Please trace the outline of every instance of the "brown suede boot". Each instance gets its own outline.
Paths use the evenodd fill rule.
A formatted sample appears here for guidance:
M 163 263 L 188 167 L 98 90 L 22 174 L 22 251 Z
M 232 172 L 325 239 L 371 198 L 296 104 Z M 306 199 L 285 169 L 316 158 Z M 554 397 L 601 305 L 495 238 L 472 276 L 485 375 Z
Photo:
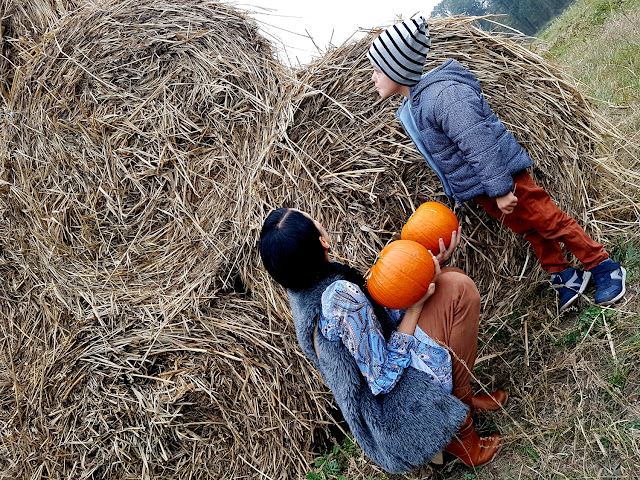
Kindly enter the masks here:
M 471 391 L 463 397 L 459 399 L 469 406 L 473 412 L 484 411 L 494 411 L 498 410 L 505 405 L 508 399 L 508 396 L 506 392 L 502 390 L 498 390 L 488 395 L 473 396 Z
M 455 435 L 451 443 L 443 450 L 454 455 L 464 462 L 468 466 L 478 466 L 488 462 L 493 458 L 501 447 L 502 437 L 498 434 L 493 434 L 488 437 L 480 438 L 475 431 L 470 413 L 465 421 L 460 428 L 459 432 Z

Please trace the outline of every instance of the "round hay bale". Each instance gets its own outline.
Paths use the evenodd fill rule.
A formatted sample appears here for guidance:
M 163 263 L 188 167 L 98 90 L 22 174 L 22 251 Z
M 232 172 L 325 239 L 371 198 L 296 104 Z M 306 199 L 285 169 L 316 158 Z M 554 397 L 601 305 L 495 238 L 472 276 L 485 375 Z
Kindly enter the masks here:
M 144 478 L 208 479 L 213 478 L 253 478 L 257 469 L 272 479 L 301 478 L 309 468 L 307 462 L 317 418 L 332 418 L 324 409 L 327 393 L 313 392 L 320 379 L 303 375 L 294 338 L 282 333 L 276 324 L 266 329 L 265 313 L 259 304 L 237 296 L 227 296 L 214 307 L 204 308 L 197 317 L 180 315 L 162 329 L 151 329 L 145 324 L 132 325 L 120 332 L 105 324 L 82 325 L 56 304 L 44 287 L 21 278 L 20 271 L 2 261 L 0 268 L 4 281 L 0 284 L 2 325 L 0 411 L 4 435 L 0 448 L 0 469 L 7 478 L 30 479 L 44 472 L 54 472 L 61 477 L 137 479 Z
M 309 212 L 325 225 L 332 236 L 337 257 L 346 259 L 364 273 L 372 264 L 376 255 L 424 201 L 433 200 L 448 203 L 436 176 L 428 167 L 394 116 L 400 99 L 379 100 L 371 81 L 372 70 L 366 52 L 377 31 L 361 40 L 343 45 L 299 72 L 300 85 L 294 95 L 295 115 L 284 140 L 268 159 L 268 168 L 264 169 L 259 201 L 268 209 L 285 205 L 298 207 Z M 595 148 L 605 130 L 587 102 L 564 74 L 521 44 L 495 34 L 490 34 L 473 26 L 471 18 L 430 19 L 432 46 L 425 69 L 430 69 L 453 57 L 476 74 L 493 109 L 536 162 L 532 173 L 560 205 L 596 237 L 588 199 L 599 187 Z M 526 290 L 547 279 L 528 245 L 471 203 L 466 210 L 456 210 L 463 226 L 464 243 L 451 263 L 461 266 L 477 283 L 484 298 L 485 310 L 489 315 L 510 309 Z M 253 278 L 247 280 L 256 291 L 270 291 L 271 283 L 258 267 Z M 286 311 L 286 299 L 273 299 L 278 309 Z
M 249 191 L 261 161 L 279 123 L 276 103 L 284 97 L 279 65 L 274 59 L 269 43 L 259 34 L 255 22 L 227 5 L 207 0 L 190 0 L 177 3 L 151 0 L 92 3 L 63 19 L 44 37 L 41 51 L 20 70 L 7 110 L 0 160 L 10 191 L 6 199 L 11 223 L 6 249 L 19 254 L 26 273 L 42 281 L 76 318 L 119 316 L 126 312 L 170 317 L 183 308 L 233 288 L 236 251 L 247 239 L 243 220 L 252 207 Z
M 320 378 L 308 374 L 289 327 L 282 333 L 262 304 L 226 292 L 234 287 L 242 245 L 253 237 L 245 222 L 254 216 L 251 192 L 264 155 L 287 122 L 279 119 L 291 110 L 280 68 L 252 20 L 226 5 L 204 0 L 173 2 L 138 0 L 91 5 L 63 19 L 46 33 L 39 52 L 20 70 L 2 119 L 0 157 L 0 255 L 2 328 L 6 339 L 0 348 L 3 362 L 0 416 L 11 432 L 0 447 L 0 467 L 10 475 L 26 479 L 43 472 L 111 478 L 247 478 L 260 471 L 272 478 L 295 478 L 307 469 L 316 417 L 329 419 L 327 393 L 314 391 Z
M 255 245 L 262 222 L 271 209 L 289 205 L 307 211 L 324 225 L 331 236 L 334 258 L 350 263 L 364 273 L 370 268 L 379 252 L 394 237 L 421 203 L 432 200 L 448 203 L 439 182 L 394 116 L 400 99 L 380 100 L 371 81 L 372 68 L 365 54 L 377 30 L 365 38 L 334 49 L 314 63 L 298 71 L 298 82 L 292 89 L 293 116 L 281 141 L 270 151 L 255 189 L 257 214 L 252 220 L 255 236 L 243 256 L 245 281 L 255 296 L 291 329 L 290 309 L 285 292 L 272 281 L 262 267 Z M 593 217 L 591 201 L 598 198 L 607 176 L 598 168 L 601 140 L 608 130 L 567 76 L 530 50 L 511 39 L 477 29 L 468 18 L 431 19 L 432 47 L 425 71 L 453 57 L 476 74 L 493 109 L 537 163 L 532 173 L 564 210 L 577 219 L 594 236 L 601 237 Z M 463 227 L 464 242 L 449 263 L 462 267 L 476 282 L 483 297 L 483 355 L 495 354 L 491 333 L 522 304 L 522 299 L 548 281 L 530 247 L 473 204 L 465 210 L 455 209 Z M 554 299 L 553 290 L 547 289 L 549 309 Z M 324 399 L 326 412 L 333 397 L 329 394 Z M 327 392 L 321 382 L 314 391 Z

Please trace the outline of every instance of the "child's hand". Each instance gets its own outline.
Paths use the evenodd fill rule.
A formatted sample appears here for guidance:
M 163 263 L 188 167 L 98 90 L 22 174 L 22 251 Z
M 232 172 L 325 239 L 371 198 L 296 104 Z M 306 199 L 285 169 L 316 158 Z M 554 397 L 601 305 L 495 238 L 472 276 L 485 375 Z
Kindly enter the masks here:
M 502 197 L 496 198 L 497 205 L 500 210 L 505 214 L 511 214 L 517 206 L 518 198 L 511 192 L 506 195 Z
M 439 240 L 439 244 L 440 252 L 435 256 L 440 264 L 444 264 L 450 257 L 455 249 L 459 245 L 461 238 L 461 227 L 457 228 L 459 229 L 453 231 L 451 235 L 451 241 L 448 248 L 445 248 L 444 240 L 442 238 Z M 432 255 L 433 257 L 433 252 L 429 251 Z

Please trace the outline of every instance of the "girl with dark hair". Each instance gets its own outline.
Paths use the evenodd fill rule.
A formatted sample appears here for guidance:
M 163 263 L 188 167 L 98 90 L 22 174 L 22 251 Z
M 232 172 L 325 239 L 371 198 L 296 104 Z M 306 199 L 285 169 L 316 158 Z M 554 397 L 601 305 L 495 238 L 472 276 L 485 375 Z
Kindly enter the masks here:
M 460 230 L 452 232 L 451 246 L 446 250 L 441 240 L 440 251 L 434 258 L 436 275 L 425 296 L 406 310 L 390 310 L 379 305 L 368 294 L 363 276 L 353 268 L 329 259 L 330 240 L 326 230 L 306 213 L 290 208 L 281 208 L 270 213 L 264 223 L 260 237 L 260 253 L 264 266 L 273 278 L 287 289 L 299 343 L 303 351 L 321 372 L 354 436 L 365 453 L 389 473 L 403 473 L 429 461 L 442 450 L 452 453 L 469 466 L 481 465 L 492 459 L 501 445 L 501 437 L 497 434 L 481 439 L 474 430 L 471 411 L 498 410 L 506 402 L 507 394 L 500 390 L 488 395 L 472 396 L 470 380 L 476 357 L 480 306 L 480 297 L 474 282 L 458 268 L 438 266 L 449 258 L 460 241 Z
M 275 280 L 287 289 L 298 291 L 311 285 L 320 278 L 329 260 L 328 251 L 330 246 L 328 235 L 322 226 L 303 213 L 294 209 L 280 208 L 269 215 L 264 223 L 261 234 L 260 248 L 261 258 L 266 269 Z

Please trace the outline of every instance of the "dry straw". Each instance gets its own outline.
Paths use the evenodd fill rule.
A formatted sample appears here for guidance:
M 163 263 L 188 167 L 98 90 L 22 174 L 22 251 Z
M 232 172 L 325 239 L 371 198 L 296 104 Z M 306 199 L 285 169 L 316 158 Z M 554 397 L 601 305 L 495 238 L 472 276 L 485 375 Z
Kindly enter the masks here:
M 8 96 L 13 80 L 15 70 L 26 63 L 35 52 L 42 35 L 47 29 L 52 27 L 59 19 L 76 8 L 83 0 L 0 0 L 0 94 L 4 100 Z
M 302 470 L 315 414 L 323 409 L 309 399 L 319 379 L 304 381 L 294 342 L 271 324 L 259 303 L 225 294 L 232 290 L 241 246 L 247 241 L 246 211 L 253 208 L 250 192 L 272 138 L 280 136 L 279 103 L 285 96 L 284 73 L 252 20 L 228 6 L 204 0 L 176 2 L 139 0 L 92 4 L 66 16 L 44 33 L 27 62 L 15 71 L 2 127 L 1 169 L 4 191 L 2 198 L 2 436 L 0 470 L 10 477 L 68 476 L 118 478 L 241 476 L 263 469 L 274 476 Z
M 440 188 L 393 116 L 394 104 L 376 99 L 365 54 L 371 36 L 335 49 L 310 66 L 291 73 L 279 64 L 251 18 L 226 5 L 206 0 L 139 0 L 90 3 L 60 16 L 60 2 L 30 5 L 39 12 L 11 16 L 12 32 L 37 31 L 37 36 L 11 33 L 12 52 L 23 52 L 6 88 L 0 147 L 0 328 L 0 418 L 0 472 L 10 478 L 293 478 L 305 475 L 315 445 L 333 425 L 331 395 L 298 349 L 284 292 L 270 282 L 259 263 L 256 246 L 261 223 L 270 209 L 285 205 L 303 207 L 327 225 L 338 254 L 363 270 L 422 200 L 443 199 Z M 596 147 L 606 129 L 573 85 L 557 70 L 515 42 L 477 30 L 468 19 L 433 20 L 433 51 L 428 68 L 452 56 L 477 74 L 493 107 L 538 163 L 535 174 L 567 210 L 598 236 L 598 223 L 592 214 L 606 177 L 618 167 L 607 158 L 598 158 Z M 459 212 L 467 236 L 457 262 L 478 282 L 486 303 L 486 318 L 506 313 L 543 278 L 527 247 L 474 209 Z M 621 218 L 631 202 L 619 202 Z
M 38 55 L 17 72 L 7 111 L 5 162 L 12 189 L 13 242 L 27 238 L 35 263 L 28 268 L 45 282 L 52 295 L 78 318 L 109 317 L 120 313 L 122 305 L 150 316 L 172 316 L 191 303 L 193 307 L 233 283 L 229 277 L 239 245 L 245 242 L 243 220 L 251 200 L 247 193 L 277 126 L 276 103 L 283 95 L 283 80 L 267 43 L 258 35 L 256 25 L 229 8 L 207 2 L 171 3 L 130 1 L 87 7 L 68 17 L 45 35 Z

